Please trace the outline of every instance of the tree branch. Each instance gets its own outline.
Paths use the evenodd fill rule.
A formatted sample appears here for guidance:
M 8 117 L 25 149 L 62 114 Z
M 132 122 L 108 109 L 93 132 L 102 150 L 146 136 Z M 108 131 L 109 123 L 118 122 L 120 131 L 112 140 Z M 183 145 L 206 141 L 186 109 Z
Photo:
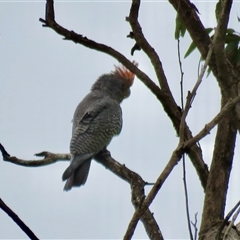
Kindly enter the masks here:
M 181 115 L 179 111 L 179 108 L 176 103 L 169 88 L 167 80 L 165 74 L 163 70 L 161 61 L 160 61 L 159 57 L 152 46 L 148 42 L 145 38 L 142 31 L 141 27 L 138 21 L 138 14 L 140 6 L 140 0 L 133 0 L 129 16 L 127 19 L 130 23 L 133 31 L 134 37 L 136 41 L 138 46 L 144 51 L 151 61 L 159 81 L 160 86 L 163 91 L 164 97 L 161 101 L 165 111 L 168 115 L 172 121 L 178 135 L 179 135 L 179 128 L 181 119 Z M 202 153 L 201 148 L 196 145 L 191 148 L 188 153 L 189 157 L 191 160 L 197 172 L 203 187 L 205 190 L 208 174 L 208 169 L 202 158 Z M 184 133 L 186 139 L 192 138 L 192 135 L 190 131 L 185 122 L 184 123 L 186 126 Z
M 140 25 L 138 21 L 138 16 L 140 5 L 140 0 L 132 0 L 132 3 L 129 16 L 127 19 L 131 25 L 134 36 L 135 41 L 136 40 L 137 44 L 146 54 L 151 61 L 158 79 L 161 88 L 168 96 L 174 102 L 173 97 L 169 87 L 168 82 L 162 67 L 162 64 L 158 55 L 155 51 L 154 49 L 145 38 Z
M 234 153 L 236 137 L 236 130 L 233 119 L 231 116 L 231 112 L 229 112 L 229 116 L 224 116 L 219 123 L 216 136 L 214 152 L 209 175 L 204 202 L 202 217 L 202 219 L 199 236 L 203 237 L 207 232 L 215 223 L 223 220 L 227 193 L 230 174 L 231 171 Z M 215 200 L 218 199 L 218 201 Z
M 226 32 L 228 24 L 230 11 L 231 10 L 232 0 L 224 0 L 220 2 L 221 6 L 219 15 L 217 27 L 215 31 L 213 45 L 215 56 L 216 63 L 218 71 L 218 77 L 217 75 L 220 84 L 224 86 L 221 89 L 223 94 L 227 94 L 230 89 L 228 88 L 233 84 L 231 84 L 233 80 L 232 77 L 230 66 L 225 55 L 225 50 L 224 52 L 225 46 L 225 40 Z M 237 94 L 236 93 L 235 89 L 232 89 L 234 93 L 233 94 Z M 235 96 L 231 94 L 233 93 L 230 93 L 230 96 Z
M 44 157 L 43 159 L 39 160 L 25 160 L 18 158 L 14 156 L 7 156 L 3 157 L 3 160 L 7 162 L 10 162 L 14 164 L 26 167 L 36 167 L 49 165 L 55 163 L 59 161 L 69 161 L 70 159 L 70 154 L 56 154 L 49 152 L 43 151 L 45 152 L 42 152 L 34 155 L 40 157 Z M 2 146 L 1 143 L 0 146 Z
M 5 204 L 1 198 L 0 199 L 0 207 L 5 213 L 9 215 L 12 219 L 22 230 L 30 239 L 34 240 L 38 240 L 38 239 L 34 233 L 29 228 L 9 207 Z
M 189 111 L 191 107 L 191 105 L 196 94 L 197 90 L 201 83 L 206 70 L 209 63 L 210 59 L 212 55 L 212 46 L 210 46 L 208 54 L 205 62 L 203 67 L 202 68 L 199 76 L 196 83 L 193 88 L 191 92 L 188 93 L 187 99 L 184 110 L 182 116 L 180 124 L 179 132 L 180 138 L 180 142 L 183 142 L 184 140 L 184 133 L 186 122 L 186 118 Z
M 198 213 L 195 213 L 194 216 L 195 219 L 193 223 L 191 220 L 191 223 L 194 229 L 194 240 L 197 240 L 197 235 L 198 231 L 197 224 L 197 217 Z
M 205 28 L 202 23 L 198 16 L 198 12 L 197 9 L 193 3 L 192 3 L 188 0 L 169 0 L 169 1 L 172 5 L 183 23 L 188 31 L 190 35 L 200 52 L 204 60 L 206 58 L 211 42 L 210 38 L 208 34 L 205 30 Z M 214 67 L 214 59 L 213 61 L 214 56 L 213 55 L 210 64 L 211 68 L 213 72 L 217 75 L 217 73 L 216 64 Z
M 104 150 L 95 156 L 95 160 L 102 164 L 116 175 L 124 180 L 130 184 L 132 192 L 132 202 L 136 211 L 141 205 L 145 198 L 144 187 L 147 183 L 141 178 L 141 176 L 134 172 L 129 169 L 124 165 L 119 164 L 118 162 L 111 157 L 109 151 L 105 150 Z M 157 223 L 149 209 L 147 208 L 145 212 L 141 217 L 141 221 L 143 222 L 145 229 L 150 239 L 163 240 L 163 237 Z
M 132 201 L 133 206 L 137 209 L 141 205 L 143 200 L 145 199 L 144 188 L 148 183 L 143 180 L 138 174 L 132 171 L 112 158 L 108 150 L 104 149 L 93 158 L 120 178 L 129 183 L 131 187 Z M 16 157 L 11 157 L 8 153 L 8 157 L 5 153 L 4 155 L 4 160 L 15 164 L 27 167 L 37 167 L 44 166 L 61 161 L 69 161 L 71 156 L 70 154 L 57 154 L 45 151 L 34 155 L 44 158 L 41 160 L 26 160 L 20 159 Z M 150 239 L 154 239 L 161 240 L 163 239 L 161 232 L 157 223 L 152 213 L 147 209 L 145 213 L 141 216 L 141 220 Z M 0 149 L 3 155 L 6 151 L 0 143 Z
M 221 121 L 223 117 L 227 115 L 236 104 L 239 104 L 240 100 L 240 94 L 239 96 L 233 99 L 234 100 L 229 100 L 229 101 L 214 118 L 208 123 L 205 126 L 200 132 L 191 139 L 190 139 L 183 144 L 185 149 L 193 145 L 194 143 L 199 141 L 208 134 L 209 134 L 212 129 Z
M 211 40 L 202 23 L 198 16 L 195 5 L 188 0 L 168 0 L 173 6 L 181 20 L 186 27 L 192 39 L 199 51 L 203 59 L 206 59 L 210 44 L 211 44 Z M 222 70 L 226 68 L 220 69 L 217 64 L 217 61 L 222 61 L 223 57 L 216 57 L 214 49 L 214 53 L 209 61 L 209 65 L 219 84 L 222 92 L 223 85 L 225 88 L 227 87 L 232 89 L 232 85 L 230 88 L 229 80 L 220 78 L 221 74 L 219 74 L 219 70 Z M 228 18 L 226 14 L 230 11 L 231 5 L 232 0 L 224 0 L 224 6 L 220 14 L 219 21 L 219 28 L 224 27 L 219 33 L 217 33 L 219 37 L 224 37 L 221 41 L 223 41 L 225 38 L 223 35 L 226 30 L 226 26 L 228 21 Z M 220 40 L 217 36 L 217 42 L 219 42 Z M 228 94 L 229 98 L 232 95 Z M 218 32 L 218 30 L 215 31 Z
M 215 147 L 210 172 L 208 175 L 208 179 L 204 204 L 201 228 L 200 229 L 200 234 L 202 238 L 215 222 L 223 220 L 226 198 L 227 191 L 234 153 L 236 134 L 235 128 L 240 129 L 239 105 L 236 105 L 234 111 L 230 112 L 228 116 L 221 120 L 218 127 L 215 143 Z M 219 16 L 218 26 L 215 31 L 215 40 L 213 43 L 214 54 L 213 52 L 209 65 L 219 84 L 222 96 L 222 108 L 230 99 L 236 97 L 240 94 L 237 91 L 237 86 L 239 82 L 239 69 L 231 67 L 227 61 L 223 51 L 225 42 L 225 36 L 227 24 L 232 2 L 231 0 L 223 0 Z M 209 46 L 211 41 L 195 10 L 192 3 L 188 0 L 168 0 L 174 7 L 182 21 L 185 25 L 194 42 L 204 59 L 206 58 Z
M 125 234 L 124 239 L 125 240 L 131 239 L 132 236 L 137 225 L 138 221 L 142 215 L 150 205 L 156 196 L 158 192 L 169 175 L 184 153 L 188 151 L 195 143 L 206 136 L 212 128 L 218 124 L 219 122 L 234 106 L 236 104 L 240 101 L 240 96 L 239 96 L 232 101 L 231 101 L 227 104 L 225 106 L 214 119 L 209 122 L 194 138 L 182 143 L 179 141 L 178 147 L 174 150 L 170 159 L 164 169 L 159 176 L 151 190 L 146 198 L 143 202 L 140 208 L 137 209 L 134 214 L 128 226 L 128 228 Z M 206 131 L 206 126 L 207 126 L 208 131 Z
M 181 158 L 183 153 L 184 153 L 183 149 L 181 147 L 174 150 L 171 157 L 169 161 L 160 175 L 151 190 L 146 198 L 143 202 L 141 206 L 135 212 L 129 224 L 126 232 L 123 239 L 128 240 L 132 238 L 134 232 L 136 227 L 139 220 L 142 215 L 150 205 L 154 199 L 163 184 L 175 166 Z
M 121 63 L 137 76 L 147 87 L 160 101 L 163 97 L 163 94 L 159 87 L 143 72 L 135 65 L 123 55 L 119 52 L 112 48 L 104 44 L 99 43 L 87 38 L 80 34 L 75 33 L 74 31 L 70 31 L 59 25 L 55 20 L 55 16 L 54 9 L 53 0 L 46 0 L 46 18 L 45 20 L 41 18 L 40 17 L 39 21 L 45 24 L 43 26 L 51 28 L 53 30 L 64 37 L 64 40 L 70 40 L 74 42 L 82 45 L 91 49 L 93 49 L 102 52 L 111 56 L 117 60 Z

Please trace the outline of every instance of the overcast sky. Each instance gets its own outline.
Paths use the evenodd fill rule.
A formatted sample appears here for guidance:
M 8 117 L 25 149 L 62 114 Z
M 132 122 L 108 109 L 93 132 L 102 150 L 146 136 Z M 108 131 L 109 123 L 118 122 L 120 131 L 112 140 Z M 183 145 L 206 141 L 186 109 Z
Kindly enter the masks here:
M 112 70 L 117 61 L 110 56 L 89 49 L 69 41 L 65 41 L 51 29 L 43 28 L 37 19 L 45 17 L 45 1 L 12 1 L 0 1 L 0 82 L 0 141 L 11 155 L 26 159 L 38 159 L 32 155 L 44 150 L 56 153 L 68 153 L 71 134 L 71 120 L 76 106 L 89 91 L 90 87 L 99 76 Z M 131 194 L 129 185 L 114 175 L 101 165 L 93 161 L 87 183 L 82 188 L 75 188 L 68 192 L 63 191 L 62 174 L 69 162 L 60 162 L 49 166 L 34 168 L 27 168 L 0 161 L 0 196 L 32 230 L 41 239 L 122 239 L 134 211 L 131 201 Z M 108 148 L 114 158 L 142 176 L 145 181 L 154 182 L 166 164 L 177 145 L 178 139 L 174 130 L 160 103 L 139 80 L 135 79 L 131 96 L 122 103 L 124 125 L 122 133 L 112 141 Z M 139 64 L 139 68 L 144 71 L 157 83 L 151 64 L 142 51 L 136 51 L 133 57 L 130 52 L 134 42 L 126 36 L 131 28 L 124 18 L 129 15 L 130 1 L 61 1 L 55 3 L 55 14 L 57 22 L 63 26 L 96 41 L 109 45 L 122 53 L 131 60 L 136 60 Z M 167 1 L 144 1 L 141 6 L 139 19 L 145 36 L 159 54 L 176 101 L 180 104 L 180 77 L 177 56 L 177 43 L 174 39 L 175 12 Z M 179 163 L 169 177 L 151 207 L 165 239 L 187 239 L 188 235 L 184 201 L 182 177 L 182 164 Z M 194 135 L 219 111 L 219 91 L 215 79 L 210 75 L 202 84 L 188 116 L 187 121 Z M 189 192 L 191 219 L 198 211 L 198 228 L 201 218 L 203 192 L 195 171 L 187 159 L 187 173 Z M 0 239 L 23 239 L 28 238 L 4 212 L 0 210 Z M 227 203 L 226 212 L 240 199 L 240 191 L 234 191 L 234 186 L 239 187 L 239 178 L 240 157 L 238 140 Z M 196 79 L 199 55 L 197 51 L 183 61 L 185 92 L 191 90 Z M 216 1 L 199 1 L 195 3 L 201 14 L 201 18 L 206 27 L 216 27 L 214 11 Z M 201 143 L 205 160 L 208 165 L 211 160 L 215 130 Z M 237 16 L 240 5 L 238 1 L 233 6 L 230 27 L 240 30 Z M 134 235 L 134 239 L 146 239 L 147 236 L 140 221 Z M 181 40 L 181 51 L 183 56 L 191 42 L 187 33 L 185 38 Z M 146 193 L 150 190 L 146 186 Z

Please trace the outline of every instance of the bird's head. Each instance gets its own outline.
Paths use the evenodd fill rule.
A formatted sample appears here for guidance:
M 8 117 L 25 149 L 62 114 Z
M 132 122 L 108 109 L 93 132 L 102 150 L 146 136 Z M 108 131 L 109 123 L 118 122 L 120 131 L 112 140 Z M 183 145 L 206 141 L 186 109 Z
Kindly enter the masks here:
M 100 77 L 93 85 L 92 87 L 92 91 L 94 90 L 98 90 L 102 91 L 106 93 L 119 102 L 122 102 L 123 99 L 129 97 L 131 92 L 130 87 L 132 86 L 135 75 L 123 65 L 119 65 L 121 66 L 115 66 L 115 70 L 113 71 L 109 74 L 105 74 Z M 137 66 L 138 64 L 135 62 L 132 63 Z

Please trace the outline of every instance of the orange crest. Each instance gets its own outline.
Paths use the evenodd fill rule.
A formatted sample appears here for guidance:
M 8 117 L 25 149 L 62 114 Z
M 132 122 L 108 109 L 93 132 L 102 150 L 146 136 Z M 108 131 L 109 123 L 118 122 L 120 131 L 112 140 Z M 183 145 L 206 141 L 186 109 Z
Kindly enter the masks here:
M 112 71 L 112 73 L 120 77 L 125 79 L 128 84 L 126 84 L 130 87 L 133 83 L 133 79 L 134 81 L 135 74 L 134 74 L 124 66 L 122 65 L 118 66 L 114 65 L 115 67 L 115 71 Z M 136 66 L 138 66 L 138 63 L 134 61 L 132 63 Z

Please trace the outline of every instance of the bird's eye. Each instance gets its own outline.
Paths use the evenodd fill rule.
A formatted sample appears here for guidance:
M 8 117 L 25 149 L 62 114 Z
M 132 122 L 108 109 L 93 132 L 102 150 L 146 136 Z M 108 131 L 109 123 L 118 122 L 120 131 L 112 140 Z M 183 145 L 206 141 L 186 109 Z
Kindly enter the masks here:
M 125 88 L 125 84 L 123 82 L 121 85 L 121 88 Z

